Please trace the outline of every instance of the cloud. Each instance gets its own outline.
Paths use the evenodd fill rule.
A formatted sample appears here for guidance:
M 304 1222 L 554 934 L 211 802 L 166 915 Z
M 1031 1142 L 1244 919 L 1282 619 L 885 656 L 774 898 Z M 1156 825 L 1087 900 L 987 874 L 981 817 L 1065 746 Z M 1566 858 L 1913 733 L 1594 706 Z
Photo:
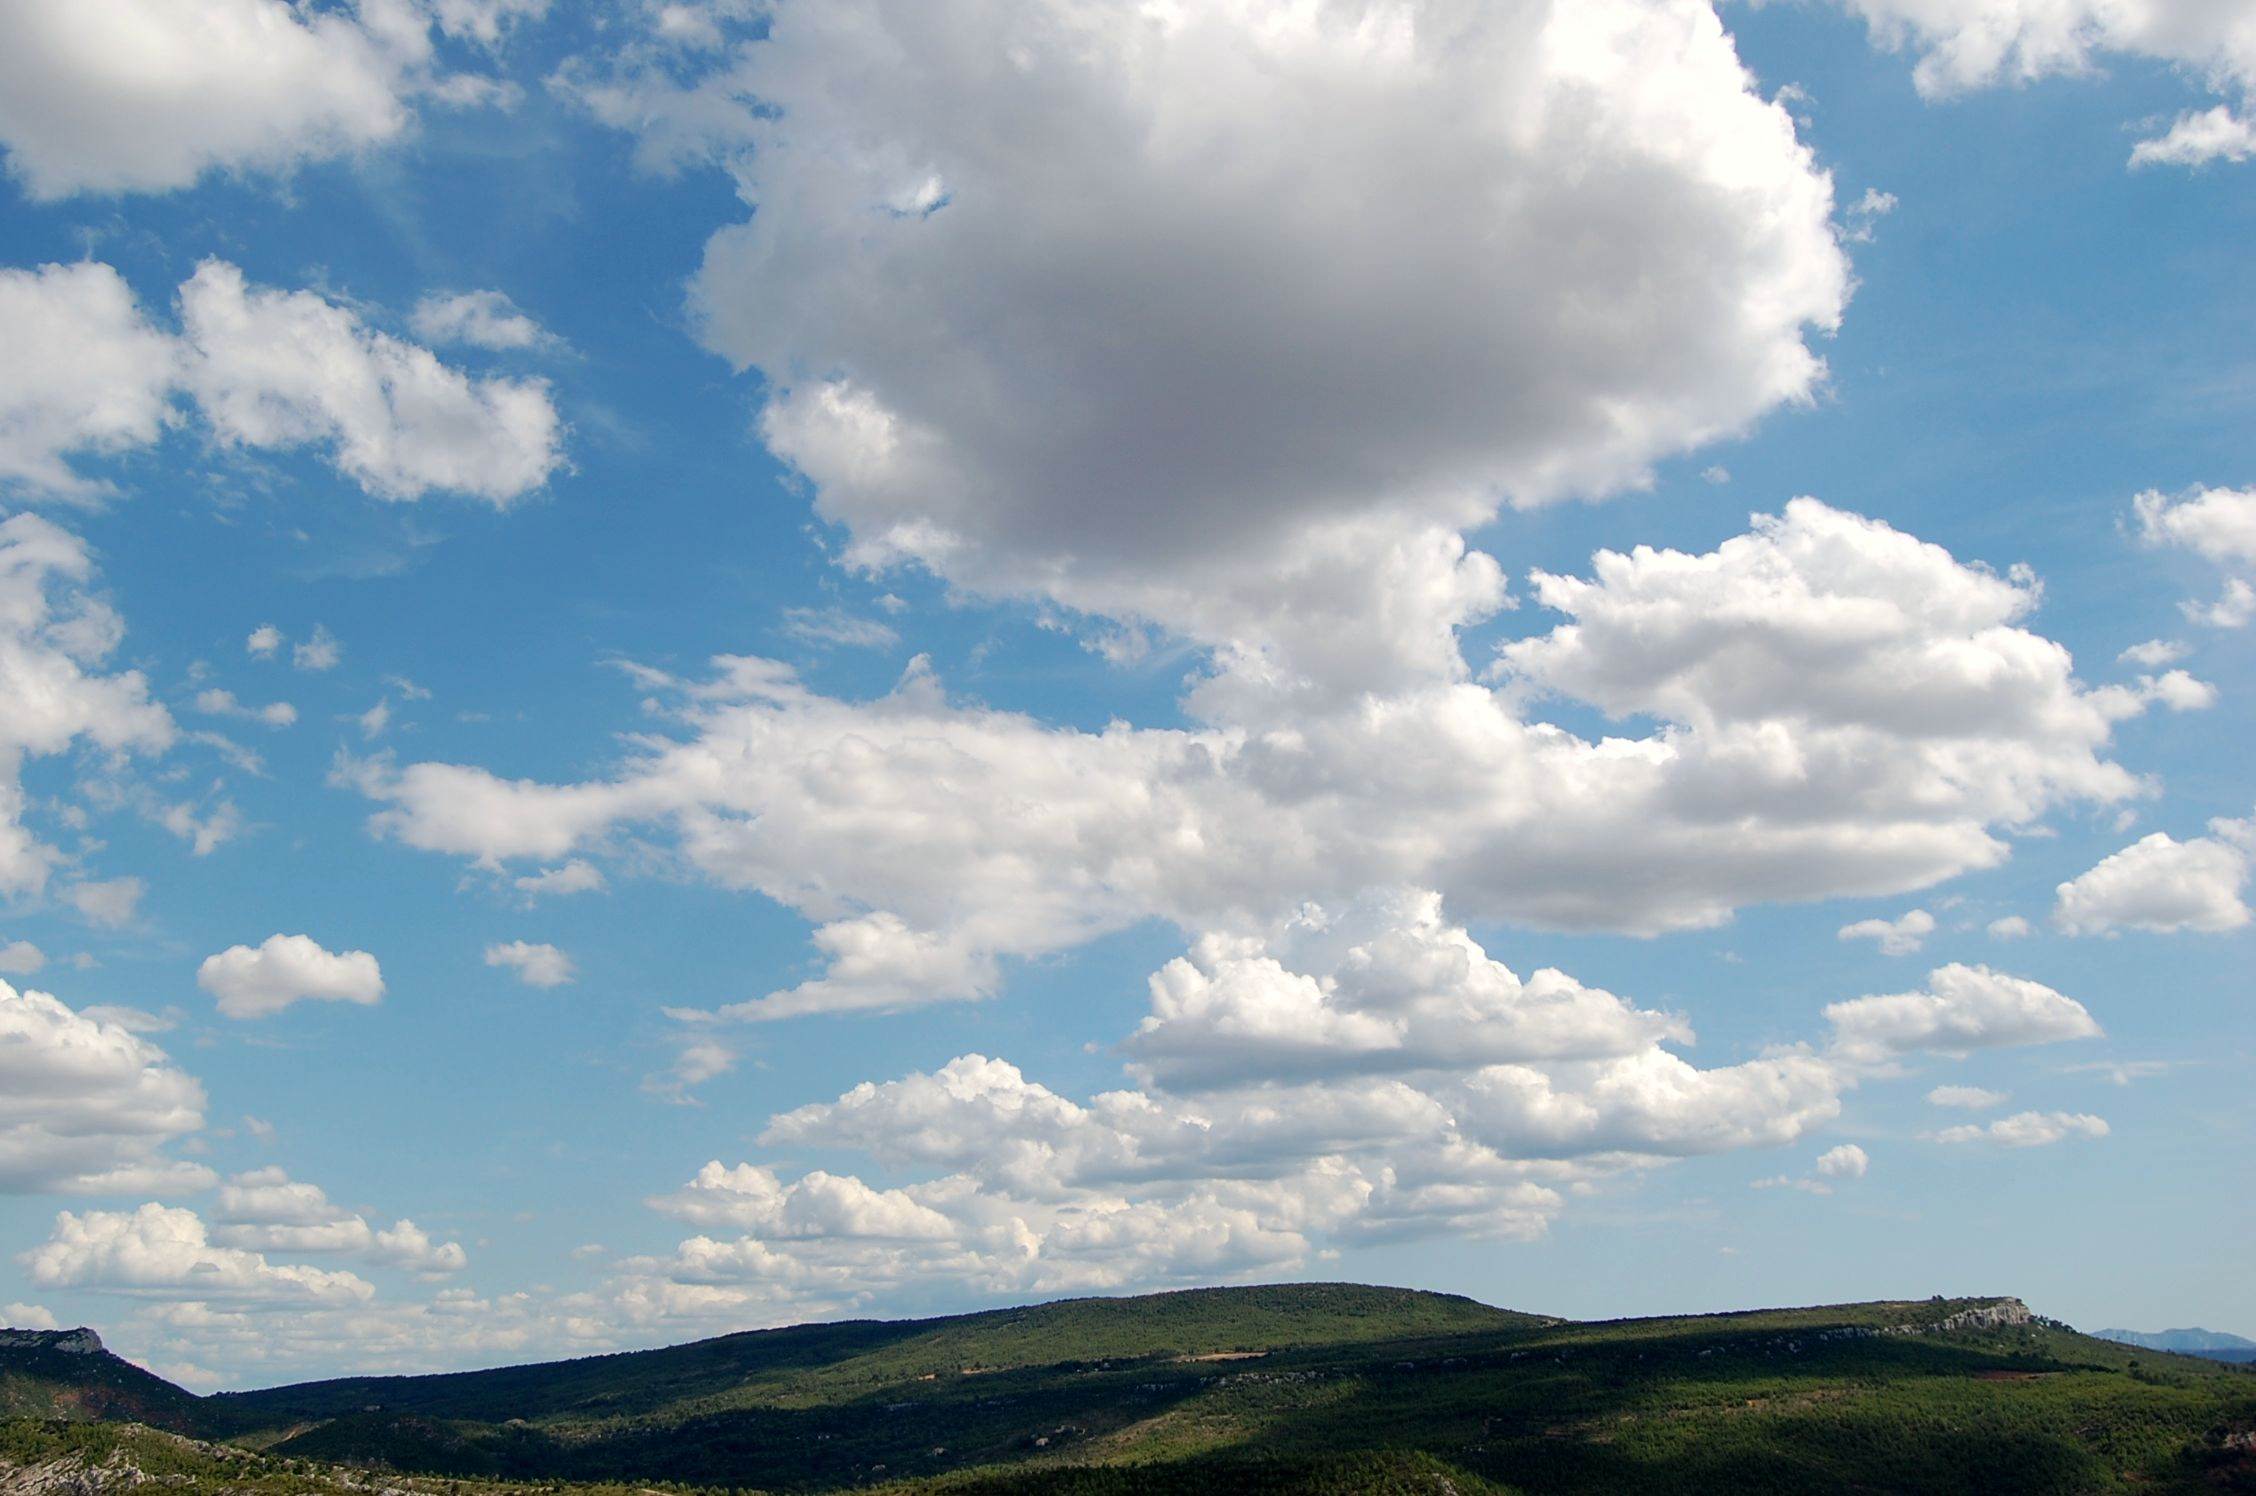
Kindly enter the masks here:
M 543 381 L 470 376 L 443 363 L 428 350 L 367 326 L 357 310 L 314 294 L 251 286 L 235 265 L 209 258 L 178 288 L 179 335 L 151 325 L 116 271 L 99 263 L 0 271 L 0 307 L 40 356 L 0 380 L 0 485 L 35 496 L 88 497 L 104 486 L 75 472 L 67 458 L 141 450 L 187 418 L 178 401 L 185 397 L 219 446 L 270 451 L 312 446 L 365 491 L 384 499 L 411 500 L 433 491 L 459 492 L 503 506 L 540 487 L 562 464 L 563 425 Z M 269 637 L 264 626 L 251 636 L 252 652 Z
M 147 321 L 129 287 L 111 266 L 89 261 L 70 265 L 50 264 L 31 270 L 0 268 L 0 322 L 9 327 L 12 355 L 0 369 L 0 487 L 69 496 L 93 496 L 102 486 L 78 476 L 65 460 L 75 454 L 110 454 L 144 447 L 156 441 L 172 418 L 168 397 L 178 378 L 181 353 L 172 339 Z
M 429 343 L 459 343 L 494 350 L 522 350 L 551 347 L 558 341 L 531 318 L 519 310 L 507 295 L 495 289 L 448 294 L 435 292 L 420 299 L 410 314 L 409 324 L 416 336 Z
M 425 1277 L 446 1276 L 467 1268 L 467 1254 L 457 1242 L 437 1243 L 411 1221 L 402 1219 L 389 1228 L 374 1227 L 363 1215 L 334 1204 L 318 1185 L 291 1179 L 284 1170 L 270 1167 L 234 1176 L 219 1189 L 212 1239 L 223 1247 L 262 1252 L 353 1253 L 373 1263 Z
M 338 469 L 376 497 L 408 501 L 435 489 L 466 494 L 503 506 L 542 485 L 562 461 L 560 422 L 543 381 L 471 378 L 443 364 L 427 350 L 366 327 L 353 311 L 310 293 L 251 288 L 236 266 L 208 259 L 179 290 L 183 337 L 193 352 L 186 383 L 219 441 L 225 445 L 266 448 L 313 445 L 325 448 Z
M 784 611 L 784 632 L 805 643 L 861 648 L 892 648 L 900 643 L 897 631 L 880 621 L 856 616 L 837 608 L 792 607 Z
M 0 946 L 0 975 L 21 976 L 34 974 L 46 964 L 47 956 L 32 942 L 18 939 Z
M 2117 54 L 2162 60 L 2218 92 L 2236 91 L 2244 101 L 2256 95 L 2256 32 L 2235 7 L 2201 0 L 2145 0 L 2135 5 L 2091 0 L 1840 0 L 1844 8 L 1866 19 L 1880 43 L 1920 53 L 1913 75 L 1921 94 L 1937 99 L 2000 83 L 2022 83 L 2052 76 L 2088 76 L 2100 72 L 2103 57 Z M 2167 134 L 2135 145 L 2130 164 L 2196 164 L 2213 159 L 2242 160 L 2256 147 L 2243 123 L 2222 106 L 2208 112 L 2182 114 Z
M 102 881 L 81 881 L 63 889 L 62 898 L 91 924 L 115 929 L 133 922 L 146 886 L 139 877 L 126 876 Z
M 1986 1110 L 2003 1104 L 2010 1099 L 2009 1093 L 1962 1085 L 1937 1086 L 1927 1092 L 1925 1098 L 1930 1104 L 1942 1107 L 1976 1110 Z
M 270 1263 L 261 1253 L 213 1244 L 201 1219 L 194 1211 L 150 1202 L 131 1212 L 60 1212 L 49 1240 L 19 1256 L 30 1281 L 41 1287 L 91 1288 L 248 1304 L 307 1302 L 335 1305 L 366 1302 L 374 1294 L 370 1283 L 349 1272 Z
M 680 1040 L 673 1064 L 666 1071 L 645 1077 L 641 1087 L 645 1093 L 676 1104 L 695 1105 L 692 1093 L 697 1087 L 734 1070 L 738 1056 L 733 1048 L 711 1037 L 685 1037 Z
M 2125 649 L 2118 658 L 2123 661 L 2151 669 L 2169 665 L 2184 657 L 2187 648 L 2180 642 L 2155 639 L 2143 642 Z
M 41 1305 L 19 1302 L 10 1302 L 0 1305 L 0 1325 L 8 1328 L 38 1330 L 52 1330 L 62 1328 L 53 1313 Z
M 0 1192 L 100 1193 L 173 1187 L 193 1188 L 209 1181 L 209 1172 L 161 1156 L 163 1146 L 198 1130 L 203 1124 L 205 1093 L 194 1078 L 175 1067 L 164 1051 L 116 1021 L 73 1010 L 50 994 L 17 989 L 0 981 Z
M 291 659 L 293 667 L 301 671 L 322 672 L 335 668 L 342 660 L 343 645 L 325 626 L 317 625 L 311 637 L 292 646 Z
M 1863 1178 L 1869 1170 L 1869 1158 L 1865 1151 L 1856 1144 L 1842 1144 L 1826 1151 L 1816 1160 L 1815 1169 L 1820 1176 L 1837 1179 Z
M 563 952 L 551 944 L 537 944 L 518 940 L 489 945 L 484 952 L 484 962 L 490 967 L 506 967 L 514 970 L 519 980 L 527 985 L 547 989 L 570 983 L 575 977 L 574 962 Z
M 273 657 L 284 640 L 281 631 L 271 624 L 262 624 L 250 632 L 245 641 L 246 652 L 255 657 L 262 658 Z
M 2071 1138 L 2098 1138 L 2107 1136 L 2111 1129 L 2103 1119 L 2090 1114 L 2029 1111 L 2002 1118 L 1985 1125 L 1967 1124 L 1921 1135 L 1925 1140 L 1948 1144 L 1986 1143 L 2017 1148 L 2050 1145 Z
M 1504 686 L 1428 682 L 1303 712 L 1238 672 L 1208 677 L 1192 700 L 1220 720 L 1187 728 L 1079 730 L 949 699 L 920 657 L 888 695 L 860 702 L 819 695 L 777 661 L 724 656 L 701 681 L 645 671 L 640 679 L 676 731 L 640 735 L 634 755 L 605 777 L 562 785 L 503 779 L 473 765 L 345 762 L 337 777 L 377 801 L 375 832 L 491 866 L 582 855 L 628 824 L 668 827 L 688 865 L 719 886 L 760 892 L 808 917 L 838 972 L 735 1010 L 741 1017 L 979 997 L 992 990 L 999 958 L 1042 956 L 1155 916 L 1192 931 L 1269 926 L 1310 900 L 1343 906 L 1370 888 L 1434 887 L 1465 917 L 1639 933 L 1712 926 L 1746 903 L 1894 893 L 2002 861 L 2007 848 L 1988 828 L 2029 826 L 2055 804 L 2126 799 L 2143 786 L 2102 754 L 2115 721 L 2144 708 L 2135 692 L 2083 690 L 2065 650 L 2013 624 L 2036 600 L 2033 578 L 2001 578 L 1879 524 L 1805 500 L 1707 555 L 1601 553 L 1594 582 L 1541 578 L 1546 597 L 1573 621 L 1507 647 Z M 1521 713 L 1548 691 L 1660 724 L 1593 742 Z
M 2189 619 L 2217 627 L 2241 627 L 2256 617 L 2256 589 L 2248 580 L 2256 574 L 2256 490 L 2197 488 L 2175 498 L 2150 489 L 2134 497 L 2133 508 L 2142 538 L 2148 543 L 2188 549 L 2227 570 L 2225 589 L 2216 604 L 2182 604 Z
M 25 0 L 8 8 L 0 25 L 0 133 L 12 172 L 34 199 L 183 188 L 214 171 L 286 173 L 303 164 L 349 155 L 397 139 L 412 121 L 411 102 L 419 92 L 460 99 L 495 87 L 491 79 L 436 73 L 426 18 L 413 6 L 369 0 L 348 8 L 311 10 L 272 0 L 202 0 L 191 6 L 164 0 Z M 435 18 L 450 35 L 465 31 L 464 15 L 541 9 L 537 4 L 439 0 Z
M 2230 106 L 2218 105 L 2207 110 L 2182 112 L 2164 135 L 2137 142 L 2130 161 L 2134 167 L 2152 165 L 2197 166 L 2220 160 L 2237 164 L 2256 157 L 2256 122 L 2236 114 Z
M 2241 893 L 2248 879 L 2251 855 L 2256 853 L 2256 820 L 2211 820 L 2211 835 L 2180 842 L 2160 831 L 2112 854 L 2080 876 L 2057 886 L 2053 923 L 2070 934 L 2106 934 L 2127 928 L 2159 933 L 2221 933 L 2248 925 L 2252 914 Z
M 530 901 L 543 897 L 598 891 L 605 889 L 606 881 L 600 869 L 582 859 L 575 858 L 553 868 L 548 868 L 512 879 L 512 885 Z
M 385 989 L 376 958 L 365 951 L 329 952 L 304 934 L 269 936 L 258 948 L 239 945 L 207 958 L 198 969 L 198 985 L 217 999 L 219 1013 L 230 1018 L 249 1019 L 273 1015 L 300 1000 L 340 1001 L 365 1005 L 379 1002 Z
M 1996 972 L 1984 966 L 1953 963 L 1932 970 L 1924 991 L 1865 997 L 1829 1004 L 1823 1012 L 1833 1029 L 1833 1050 L 1851 1064 L 1878 1065 L 1919 1050 L 1958 1055 L 1982 1048 L 2050 1043 L 2101 1036 L 2101 1028 L 2081 1004 L 2036 981 Z
M 845 528 L 853 565 L 921 565 L 968 589 L 1158 625 L 1208 644 L 1291 655 L 1290 670 L 1348 692 L 1406 659 L 1442 667 L 1449 628 L 1498 604 L 1493 562 L 1465 556 L 1456 533 L 1499 506 L 1636 485 L 1652 465 L 1812 395 L 1824 371 L 1807 338 L 1836 324 L 1849 292 L 1830 187 L 1784 110 L 1762 98 L 1706 5 L 1605 0 L 1579 5 L 1273 7 L 1248 1 L 1159 14 L 1088 0 L 791 2 L 728 35 L 651 37 L 566 66 L 562 84 L 604 119 L 642 132 L 646 162 L 724 159 L 750 213 L 710 239 L 691 299 L 707 346 L 770 382 L 759 430 L 770 449 L 811 481 L 818 515 Z M 1416 576 L 1414 587 L 1375 585 L 1362 566 Z
M 287 702 L 277 702 L 254 708 L 239 702 L 230 691 L 217 688 L 209 688 L 199 693 L 195 699 L 196 710 L 206 715 L 252 720 L 272 728 L 281 728 L 293 725 L 297 719 L 296 708 Z
M 1866 939 L 1873 940 L 1884 955 L 1901 956 L 1917 953 L 1937 926 L 1933 916 L 1923 909 L 1913 909 L 1894 921 L 1878 918 L 1869 918 L 1843 926 L 1837 932 L 1837 938 L 1844 941 Z
M 2034 928 L 2024 916 L 2010 915 L 1990 921 L 1984 930 L 1992 939 L 2005 940 L 2024 939 L 2034 934 Z

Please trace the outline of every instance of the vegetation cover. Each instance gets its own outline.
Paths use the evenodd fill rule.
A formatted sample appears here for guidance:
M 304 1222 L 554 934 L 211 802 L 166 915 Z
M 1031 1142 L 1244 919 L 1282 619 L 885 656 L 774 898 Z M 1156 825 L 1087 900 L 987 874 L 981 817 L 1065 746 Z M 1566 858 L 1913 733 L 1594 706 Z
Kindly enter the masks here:
M 841 1323 L 742 1334 L 661 1350 L 456 1375 L 350 1379 L 199 1399 L 135 1370 L 171 1398 L 95 1399 L 67 1383 L 111 1385 L 116 1357 L 36 1356 L 0 1345 L 0 1382 L 18 1419 L 0 1437 L 0 1491 L 121 1489 L 134 1482 L 98 1471 L 154 1459 L 174 1485 L 197 1490 L 347 1490 L 385 1487 L 467 1493 L 561 1486 L 1033 1496 L 1299 1491 L 1364 1496 L 1386 1493 L 2186 1490 L 2256 1492 L 2256 1371 L 2084 1337 L 2007 1299 L 1934 1299 L 1663 1319 L 1575 1322 L 1493 1309 L 1464 1298 L 1348 1285 L 1295 1285 L 1077 1301 L 930 1321 Z M 97 1472 L 84 1485 L 11 1485 L 32 1470 Z M 187 1440 L 94 1419 L 169 1422 Z

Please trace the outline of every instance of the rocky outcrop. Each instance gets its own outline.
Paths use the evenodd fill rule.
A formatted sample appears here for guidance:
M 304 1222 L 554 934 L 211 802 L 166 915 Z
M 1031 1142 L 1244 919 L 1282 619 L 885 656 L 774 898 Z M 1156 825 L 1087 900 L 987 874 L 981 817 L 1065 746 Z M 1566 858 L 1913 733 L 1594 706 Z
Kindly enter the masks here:
M 1939 1332 L 1991 1329 L 2028 1325 L 2034 1319 L 2026 1304 L 2017 1298 L 2008 1297 L 1987 1302 L 1945 1317 L 1923 1328 Z
M 70 1354 L 97 1354 L 106 1349 L 98 1334 L 90 1328 L 81 1327 L 66 1331 L 0 1329 L 0 1349 L 52 1350 Z

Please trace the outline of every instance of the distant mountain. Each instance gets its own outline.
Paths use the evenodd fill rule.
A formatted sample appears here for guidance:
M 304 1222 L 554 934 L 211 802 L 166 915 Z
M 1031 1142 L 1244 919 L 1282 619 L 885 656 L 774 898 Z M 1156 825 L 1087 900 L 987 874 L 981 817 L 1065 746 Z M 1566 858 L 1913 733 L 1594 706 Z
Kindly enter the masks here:
M 0 1418 L 128 1421 L 183 1432 L 204 1426 L 202 1399 L 110 1353 L 92 1329 L 80 1328 L 66 1331 L 0 1329 Z
M 1931 1299 L 1586 1324 L 1497 1309 L 1455 1296 L 1338 1283 L 1199 1290 L 1134 1298 L 1086 1299 L 923 1321 L 863 1321 L 742 1333 L 666 1349 L 448 1375 L 363 1377 L 199 1399 L 108 1354 L 90 1332 L 9 1332 L 0 1341 L 0 1493 L 101 1496 L 159 1479 L 177 1496 L 539 1496 L 568 1485 L 590 1496 L 654 1489 L 945 1496 L 1438 1496 L 1495 1493 L 1906 1491 L 2256 1490 L 2256 1373 L 2080 1335 L 2011 1298 Z
M 2197 1328 L 2180 1328 L 2156 1332 L 2145 1332 L 2123 1329 L 2105 1329 L 2094 1332 L 2096 1338 L 2152 1349 L 2241 1364 L 2256 1363 L 2256 1341 L 2234 1334 Z

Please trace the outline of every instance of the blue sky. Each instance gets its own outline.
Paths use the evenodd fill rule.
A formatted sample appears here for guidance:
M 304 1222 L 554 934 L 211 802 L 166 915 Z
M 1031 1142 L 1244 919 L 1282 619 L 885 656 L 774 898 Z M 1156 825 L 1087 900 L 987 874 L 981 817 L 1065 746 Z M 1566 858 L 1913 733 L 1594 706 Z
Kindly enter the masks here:
M 0 545 L 0 1077 L 0 1319 L 79 1324 L 198 1388 L 582 1353 L 778 1323 L 1220 1281 L 1368 1278 L 1590 1317 L 1947 1292 L 2011 1292 L 2079 1325 L 2256 1327 L 2249 1285 L 2251 690 L 2256 39 L 2200 6 L 1839 5 L 1539 4 L 692 3 L 603 12 L 532 0 L 211 1 L 202 6 L 29 6 L 0 33 Z

